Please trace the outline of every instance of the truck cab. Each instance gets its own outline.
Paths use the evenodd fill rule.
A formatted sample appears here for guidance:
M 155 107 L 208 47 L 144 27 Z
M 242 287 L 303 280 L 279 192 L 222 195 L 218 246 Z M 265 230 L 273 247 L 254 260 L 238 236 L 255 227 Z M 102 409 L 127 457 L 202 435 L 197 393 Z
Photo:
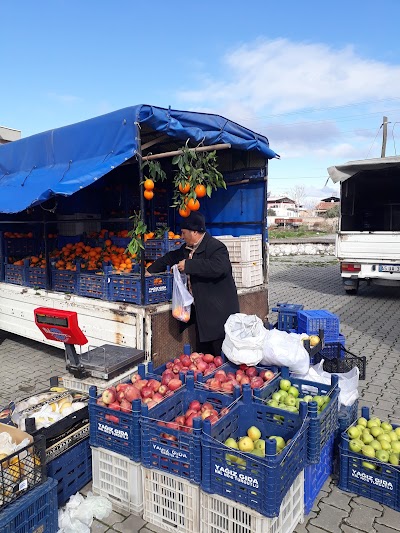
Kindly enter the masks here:
M 355 161 L 327 169 L 333 182 L 340 182 L 341 194 L 339 229 L 336 240 L 336 256 L 340 263 L 340 271 L 345 291 L 350 294 L 357 294 L 360 282 L 394 286 L 400 286 L 400 157 L 386 157 L 386 158 Z

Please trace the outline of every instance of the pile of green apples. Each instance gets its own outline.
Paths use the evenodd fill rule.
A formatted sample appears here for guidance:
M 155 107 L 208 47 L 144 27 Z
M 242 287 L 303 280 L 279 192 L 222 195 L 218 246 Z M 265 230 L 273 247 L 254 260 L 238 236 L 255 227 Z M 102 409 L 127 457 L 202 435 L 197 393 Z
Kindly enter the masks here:
M 265 402 L 268 406 L 285 410 L 289 412 L 298 413 L 300 402 L 310 402 L 315 401 L 318 406 L 318 414 L 322 412 L 326 408 L 330 401 L 330 397 L 327 395 L 318 395 L 314 396 L 310 395 L 306 395 L 302 397 L 299 396 L 299 390 L 287 379 L 281 379 L 279 383 L 279 390 L 273 393 L 272 398 Z
M 368 420 L 363 417 L 359 417 L 355 425 L 348 428 L 347 433 L 350 439 L 349 443 L 349 447 L 353 452 L 362 454 L 363 456 L 374 459 L 397 466 L 399 465 L 400 449 L 400 427 L 395 428 L 387 421 L 382 422 L 379 418 L 373 417 Z M 366 461 L 361 464 L 368 469 L 376 470 L 376 465 Z
M 247 435 L 236 440 L 231 437 L 225 440 L 224 444 L 228 447 L 242 452 L 249 453 L 256 456 L 264 458 L 265 454 L 266 440 L 261 438 L 262 435 L 260 430 L 255 426 L 251 426 L 247 431 Z M 276 440 L 276 453 L 280 454 L 289 441 L 286 442 L 282 437 L 273 435 L 265 438 L 268 439 L 272 439 Z M 234 463 L 240 467 L 246 467 L 246 462 L 243 458 L 227 453 L 225 457 L 228 463 Z

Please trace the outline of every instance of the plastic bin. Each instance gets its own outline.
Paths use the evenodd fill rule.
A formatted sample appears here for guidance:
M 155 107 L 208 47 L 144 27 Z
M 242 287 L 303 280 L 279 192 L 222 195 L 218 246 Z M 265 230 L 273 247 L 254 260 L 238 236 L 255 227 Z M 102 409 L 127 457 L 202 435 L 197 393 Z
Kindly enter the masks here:
M 346 432 L 343 432 L 341 437 L 340 452 L 340 470 L 339 489 L 356 494 L 383 504 L 399 512 L 400 512 L 400 471 L 399 467 L 373 459 L 364 456 L 349 449 L 349 439 Z M 362 407 L 360 415 L 368 420 L 370 416 L 368 407 Z M 374 465 L 376 469 L 371 469 L 363 466 L 363 462 Z M 392 423 L 393 428 L 400 427 Z
M 228 499 L 215 494 L 211 495 L 200 490 L 200 506 L 201 510 L 200 521 L 200 529 L 202 533 L 292 533 L 298 524 L 303 521 L 304 515 L 304 471 L 302 471 L 295 480 L 285 496 L 280 507 L 279 516 L 275 518 L 267 518 L 255 511 L 243 505 L 235 503 Z
M 309 514 L 320 491 L 325 482 L 332 473 L 333 469 L 333 460 L 334 442 L 335 434 L 332 434 L 329 440 L 323 447 L 321 453 L 319 463 L 306 466 L 304 473 L 304 501 L 305 515 Z
M 4 233 L 0 231 L 0 238 L 2 241 L 1 249 L 4 256 L 21 257 L 29 256 L 38 254 L 39 249 L 39 239 L 32 237 L 30 238 L 26 237 L 16 238 L 4 237 Z
M 236 237 L 230 236 L 217 236 L 216 238 L 225 244 L 228 250 L 229 256 L 231 263 L 252 262 L 259 262 L 262 258 L 262 234 Z
M 309 335 L 318 335 L 320 329 L 324 329 L 325 342 L 337 342 L 339 335 L 339 318 L 335 315 L 325 310 L 300 310 L 298 313 L 298 333 L 306 333 Z
M 218 412 L 225 407 L 231 408 L 233 402 L 239 395 L 239 391 L 235 396 L 209 391 L 195 389 L 193 376 L 187 376 L 186 385 L 149 411 L 147 405 L 142 405 L 141 427 L 142 431 L 142 463 L 147 468 L 156 468 L 171 474 L 182 477 L 196 483 L 201 483 L 201 444 L 200 440 L 202 423 L 200 419 L 194 419 L 192 431 L 187 432 L 182 429 L 175 429 L 168 427 L 164 423 L 173 422 L 177 416 L 183 415 L 188 409 L 191 401 L 197 400 L 201 403 L 210 402 Z M 170 440 L 171 435 L 176 440 Z
M 34 267 L 29 266 L 29 262 L 27 259 L 25 262 L 25 278 L 24 285 L 31 288 L 40 289 L 47 289 L 48 287 L 47 276 L 47 272 L 46 268 Z
M 325 347 L 320 351 L 321 358 L 326 359 L 341 358 L 345 358 L 345 351 L 341 348 L 345 348 L 345 338 L 343 334 L 339 334 L 337 341 L 333 342 L 325 342 Z
M 323 368 L 326 372 L 339 374 L 348 372 L 357 366 L 359 369 L 359 380 L 366 380 L 366 366 L 367 364 L 365 356 L 358 356 L 346 349 L 343 345 L 338 343 L 336 347 L 337 356 L 331 359 L 324 359 Z M 320 362 L 322 358 L 322 354 L 317 354 L 313 359 L 313 364 Z
M 77 272 L 69 270 L 61 270 L 53 268 L 51 270 L 51 278 L 52 290 L 54 291 L 72 294 L 75 294 L 77 289 Z
M 41 435 L 33 439 L 33 443 L 31 443 L 14 453 L 9 455 L 0 461 L 0 517 L 2 511 L 10 504 L 21 497 L 27 492 L 33 489 L 37 486 L 45 482 L 47 478 L 46 469 L 45 438 Z M 4 430 L 0 427 L 0 432 Z
M 109 277 L 109 299 L 115 301 L 130 302 L 138 305 L 142 305 L 141 296 L 141 280 L 140 275 L 134 274 L 111 274 Z M 145 277 L 145 288 L 144 305 L 161 303 L 172 299 L 172 275 L 167 273 L 165 274 L 160 274 Z
M 20 285 L 25 285 L 25 265 L 19 265 L 9 264 L 6 257 L 4 267 L 4 279 L 5 283 Z
M 86 485 L 92 478 L 92 468 L 91 449 L 89 443 L 89 438 L 87 438 L 47 464 L 47 476 L 58 481 L 57 492 L 58 506 L 62 507 L 70 497 Z
M 352 406 L 347 406 L 341 405 L 338 416 L 338 428 L 335 434 L 334 445 L 333 471 L 335 475 L 339 475 L 339 448 L 341 440 L 341 434 L 351 425 L 357 420 L 358 416 L 358 406 L 359 402 L 357 399 Z
M 322 449 L 329 440 L 332 434 L 337 430 L 338 424 L 338 405 L 339 397 L 338 376 L 332 374 L 331 383 L 330 385 L 305 380 L 292 377 L 286 367 L 282 367 L 280 376 L 284 379 L 289 379 L 292 385 L 298 389 L 300 398 L 306 395 L 329 395 L 331 399 L 327 407 L 318 415 L 316 402 L 310 402 L 308 405 L 308 414 L 310 421 L 307 453 L 309 464 L 315 464 L 319 462 Z M 255 401 L 261 401 L 271 399 L 273 392 L 279 391 L 279 384 L 280 380 L 274 380 L 273 384 L 267 389 L 257 389 L 254 391 Z M 286 412 L 276 408 L 279 413 L 284 413 Z
M 143 496 L 142 473 L 142 467 L 140 463 L 134 462 L 126 457 L 112 451 L 101 448 L 92 448 L 92 464 L 93 478 L 92 489 L 94 494 L 103 496 L 110 500 L 115 508 L 137 515 L 141 515 L 143 511 Z
M 272 308 L 272 311 L 278 313 L 278 318 L 277 329 L 282 331 L 286 331 L 297 330 L 297 311 L 304 309 L 304 306 L 300 304 L 293 304 L 285 302 L 283 303 L 277 303 L 276 307 Z
M 232 272 L 235 283 L 237 288 L 250 288 L 256 286 L 262 285 L 264 281 L 263 276 L 262 260 L 256 262 L 252 262 L 232 263 Z
M 58 529 L 57 481 L 53 479 L 48 479 L 44 484 L 31 491 L 0 513 L 0 531 L 3 533 L 57 533 Z
M 76 378 L 71 374 L 69 374 L 62 376 L 62 383 L 64 387 L 68 389 L 78 391 L 87 394 L 89 394 L 90 387 L 95 386 L 97 389 L 97 393 L 100 394 L 107 388 L 111 386 L 116 386 L 117 384 L 127 382 L 131 376 L 138 369 L 135 367 L 107 381 L 99 378 L 92 378 L 80 379 Z
M 76 294 L 80 296 L 92 298 L 96 298 L 105 300 L 109 300 L 109 278 L 111 271 L 111 267 L 104 267 L 103 270 L 99 270 L 91 272 L 87 272 L 77 269 L 77 283 Z
M 298 476 L 306 466 L 307 458 L 307 441 L 309 421 L 306 415 L 307 407 L 303 402 L 300 406 L 300 414 L 291 413 L 269 407 L 260 403 L 253 402 L 250 388 L 246 384 L 243 388 L 243 401 L 239 401 L 227 414 L 212 426 L 206 419 L 203 424 L 202 445 L 202 474 L 201 489 L 210 494 L 217 494 L 244 505 L 270 518 L 278 516 L 283 499 Z M 249 427 L 254 425 L 259 428 L 263 437 L 277 435 L 291 441 L 280 454 L 276 454 L 276 442 L 271 440 L 266 440 L 266 454 L 265 458 L 243 453 L 223 445 L 228 436 L 236 439 L 246 434 Z M 229 455 L 245 460 L 245 464 L 238 464 L 230 460 Z
M 145 242 L 145 251 L 144 251 L 146 259 L 151 260 L 155 260 L 164 255 L 168 252 L 179 249 L 184 243 L 184 239 L 169 239 L 167 233 L 165 239 L 150 239 Z
M 186 480 L 158 470 L 143 468 L 144 510 L 143 519 L 167 532 L 178 533 L 202 533 L 200 526 L 200 488 Z

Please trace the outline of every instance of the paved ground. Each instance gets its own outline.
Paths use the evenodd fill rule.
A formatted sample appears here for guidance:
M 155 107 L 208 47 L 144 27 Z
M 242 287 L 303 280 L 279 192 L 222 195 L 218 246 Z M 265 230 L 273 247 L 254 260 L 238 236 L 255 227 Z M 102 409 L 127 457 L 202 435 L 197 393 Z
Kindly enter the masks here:
M 331 257 L 314 258 L 307 256 L 272 258 L 270 265 L 270 307 L 281 301 L 304 304 L 306 308 L 315 309 L 325 308 L 337 314 L 341 320 L 341 329 L 346 338 L 347 347 L 355 353 L 366 355 L 368 360 L 366 381 L 360 382 L 361 404 L 373 408 L 375 415 L 400 421 L 400 289 L 377 287 L 361 287 L 357 296 L 349 296 L 343 293 L 337 262 Z M 329 478 L 306 521 L 296 528 L 296 533 L 358 533 L 362 532 L 395 533 L 400 531 L 400 514 L 384 506 L 370 500 L 340 491 L 333 480 Z M 23 397 L 28 393 L 42 389 L 50 376 L 64 373 L 65 366 L 61 351 L 11 335 L 3 341 L 0 347 L 0 406 L 9 398 Z M 92 532 L 116 531 L 134 533 L 162 532 L 159 528 L 146 523 L 139 518 L 114 512 L 102 523 L 96 520 L 92 527 Z M 271 313 L 271 321 L 277 318 Z

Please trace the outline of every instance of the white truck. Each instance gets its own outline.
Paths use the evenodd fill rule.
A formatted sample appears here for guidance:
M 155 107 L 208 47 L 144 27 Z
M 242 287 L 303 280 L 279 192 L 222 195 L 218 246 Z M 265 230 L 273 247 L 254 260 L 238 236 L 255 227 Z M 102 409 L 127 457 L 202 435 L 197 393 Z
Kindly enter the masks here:
M 383 285 L 400 286 L 400 157 L 394 156 L 382 158 L 352 161 L 343 165 L 328 167 L 328 173 L 333 182 L 340 182 L 341 189 L 340 220 L 336 241 L 336 256 L 340 262 L 340 270 L 345 291 L 350 294 L 357 294 L 360 281 Z

